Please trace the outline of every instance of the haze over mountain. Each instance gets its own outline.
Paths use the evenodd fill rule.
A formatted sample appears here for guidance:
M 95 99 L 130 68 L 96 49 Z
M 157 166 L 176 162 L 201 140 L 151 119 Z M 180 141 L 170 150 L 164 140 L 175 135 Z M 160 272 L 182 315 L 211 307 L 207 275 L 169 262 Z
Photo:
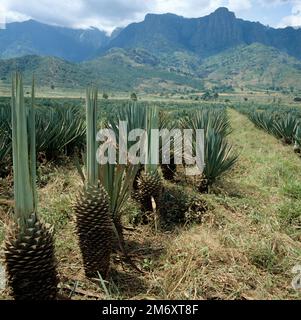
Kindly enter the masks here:
M 269 28 L 257 22 L 249 22 L 236 18 L 234 13 L 225 8 L 219 8 L 213 14 L 200 18 L 186 18 L 172 14 L 147 14 L 143 22 L 131 24 L 123 29 L 117 28 L 110 37 L 98 29 L 78 30 L 46 25 L 32 20 L 21 23 L 8 24 L 7 30 L 0 30 L 0 58 L 13 58 L 32 55 L 28 57 L 0 61 L 0 81 L 8 81 L 9 73 L 16 69 L 22 69 L 26 74 L 35 71 L 43 84 L 52 83 L 64 86 L 84 86 L 92 81 L 112 90 L 150 89 L 157 90 L 184 87 L 199 90 L 205 87 L 220 86 L 250 86 L 263 88 L 293 86 L 301 88 L 298 79 L 301 75 L 301 29 L 288 28 L 280 29 Z
M 11 58 L 34 54 L 44 56 L 53 56 L 65 59 L 71 61 L 82 61 L 93 57 L 98 49 L 102 46 L 106 45 L 109 39 L 104 32 L 94 28 L 84 30 L 82 29 L 72 29 L 47 25 L 33 20 L 11 23 L 7 24 L 6 29 L 0 30 L 0 58 Z

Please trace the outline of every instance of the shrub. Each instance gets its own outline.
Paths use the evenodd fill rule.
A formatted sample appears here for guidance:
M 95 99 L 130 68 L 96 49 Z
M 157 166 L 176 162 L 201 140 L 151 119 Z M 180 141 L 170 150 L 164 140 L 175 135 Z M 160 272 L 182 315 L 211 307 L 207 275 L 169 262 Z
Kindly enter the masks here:
M 137 101 L 138 99 L 136 93 L 132 93 L 130 97 L 133 101 Z

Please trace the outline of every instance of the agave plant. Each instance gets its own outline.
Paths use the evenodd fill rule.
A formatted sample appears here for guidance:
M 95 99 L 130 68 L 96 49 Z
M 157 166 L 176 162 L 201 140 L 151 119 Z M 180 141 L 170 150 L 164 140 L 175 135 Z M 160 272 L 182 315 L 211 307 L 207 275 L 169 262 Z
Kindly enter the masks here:
M 5 169 L 6 164 L 8 161 L 9 155 L 11 152 L 11 141 L 9 135 L 6 130 L 3 123 L 2 126 L 0 123 L 0 169 L 0 177 L 2 174 L 3 169 Z
M 146 110 L 145 106 L 137 104 L 136 102 L 132 102 L 119 108 L 109 116 L 108 122 L 103 125 L 112 130 L 115 134 L 119 146 L 122 143 L 126 143 L 129 150 L 135 142 L 128 141 L 128 137 L 123 134 L 120 127 L 121 121 L 126 122 L 126 127 L 127 133 L 134 129 L 141 129 L 145 128 L 146 122 Z M 136 176 L 134 180 L 133 186 L 134 190 L 137 190 L 138 179 L 144 167 L 140 164 L 137 164 L 136 168 L 137 170 Z
M 90 278 L 98 277 L 98 272 L 103 278 L 107 278 L 110 265 L 110 257 L 112 249 L 113 231 L 112 221 L 111 217 L 110 198 L 105 188 L 99 183 L 98 176 L 98 165 L 96 157 L 97 145 L 96 137 L 97 135 L 97 101 L 98 93 L 96 89 L 88 89 L 86 100 L 86 119 L 87 127 L 86 131 L 87 143 L 87 158 L 86 165 L 87 177 L 83 191 L 80 194 L 74 207 L 76 215 L 76 220 L 77 234 L 79 239 L 79 243 L 82 255 L 86 276 Z
M 60 107 L 54 106 L 49 107 L 35 107 L 36 117 L 36 147 L 37 153 L 45 153 L 46 159 L 51 160 L 55 159 L 62 154 L 71 154 L 76 147 L 81 150 L 84 150 L 85 140 L 85 124 L 81 109 L 73 106 Z M 11 148 L 11 126 L 10 121 L 11 115 L 8 107 L 5 106 L 0 108 L 0 145 L 6 148 L 0 150 L 0 161 L 4 156 L 3 154 L 9 153 Z
M 114 227 L 115 241 L 115 248 L 120 249 L 123 254 L 127 255 L 125 250 L 123 230 L 122 217 L 124 207 L 127 202 L 128 201 L 133 189 L 133 184 L 139 168 L 138 166 L 130 164 L 126 165 L 120 164 L 108 164 L 110 163 L 100 166 L 99 176 L 100 180 L 109 196 L 109 207 L 113 222 Z
M 190 112 L 188 119 L 181 122 L 185 126 L 195 130 L 198 129 L 204 129 L 205 131 L 209 128 L 214 128 L 215 132 L 225 137 L 231 133 L 231 127 L 230 122 L 225 109 L 221 108 L 217 110 L 211 109 L 207 109 L 203 108 L 196 111 Z
M 253 111 L 248 114 L 249 119 L 255 124 L 255 126 L 270 133 L 273 133 L 274 127 L 274 120 L 272 116 L 271 118 L 271 115 L 265 112 L 263 112 Z
M 253 111 L 249 113 L 249 118 L 258 128 L 262 129 L 270 134 L 274 135 L 277 139 L 281 139 L 284 143 L 291 144 L 293 143 L 295 131 L 297 126 L 298 121 L 296 116 L 291 113 L 287 113 L 287 112 L 283 114 L 278 112 L 264 111 Z
M 175 162 L 175 156 L 178 151 L 174 149 L 170 151 L 170 159 L 169 163 L 165 164 L 163 160 L 162 150 L 163 146 L 162 142 L 161 144 L 160 153 L 160 165 L 163 176 L 165 180 L 172 181 L 174 180 L 176 174 L 177 166 Z M 170 112 L 160 111 L 159 116 L 159 129 L 165 129 L 172 130 L 178 127 L 178 121 L 174 119 L 174 115 Z
M 1 177 L 2 172 L 6 165 L 10 157 L 9 156 L 11 153 L 11 128 L 9 119 L 11 119 L 10 111 L 9 110 L 9 106 L 4 105 L 0 109 L 0 165 L 1 163 L 0 175 Z
M 204 153 L 205 168 L 198 168 L 202 173 L 201 183 L 198 189 L 202 192 L 207 192 L 210 185 L 211 185 L 223 174 L 232 168 L 239 157 L 233 153 L 231 145 L 227 142 L 226 137 L 231 131 L 231 129 L 229 121 L 224 109 L 219 111 L 225 113 L 220 115 L 220 114 L 213 111 L 208 111 L 202 110 L 195 113 L 193 118 L 187 119 L 184 125 L 186 128 L 199 129 L 204 129 L 205 138 Z M 196 141 L 193 141 L 194 154 L 197 147 L 196 145 Z
M 146 113 L 146 124 L 147 140 L 148 138 L 145 157 L 145 161 L 144 170 L 138 179 L 136 197 L 139 201 L 143 212 L 152 212 L 156 209 L 160 210 L 160 206 L 162 194 L 163 186 L 163 181 L 160 173 L 158 169 L 158 165 L 153 161 L 152 156 L 158 151 L 154 149 L 156 145 L 155 141 L 152 141 L 153 137 L 151 133 L 151 129 L 159 129 L 159 111 L 157 107 L 153 106 L 154 107 L 149 107 Z
M 208 128 L 206 132 L 205 139 L 205 166 L 203 171 L 203 175 L 206 182 L 207 186 L 209 186 L 215 182 L 221 175 L 228 171 L 234 166 L 237 161 L 238 157 L 237 155 L 233 153 L 232 146 L 223 138 L 221 134 L 216 133 L 214 129 Z
M 151 147 L 152 146 L 150 130 L 159 128 L 159 110 L 155 107 L 147 107 L 136 103 L 132 103 L 119 110 L 116 116 L 111 117 L 109 120 L 109 127 L 114 131 L 118 141 L 120 142 L 124 137 L 120 135 L 119 125 L 120 121 L 126 121 L 127 125 L 127 133 L 134 129 L 139 129 L 146 130 L 149 141 L 145 141 L 147 146 L 149 146 L 145 153 L 145 158 L 143 161 L 146 163 L 150 163 Z M 143 212 L 152 211 L 152 203 L 151 198 L 153 197 L 158 201 L 157 193 L 161 188 L 161 178 L 158 174 L 157 169 L 157 165 L 143 165 L 140 163 L 135 165 L 131 165 L 134 169 L 129 171 L 136 171 L 136 176 L 133 182 L 133 189 L 134 187 L 133 197 L 140 202 Z M 130 149 L 135 142 L 127 141 L 128 149 Z
M 101 172 L 100 176 L 111 198 L 111 205 L 115 226 L 121 240 L 123 237 L 121 220 L 122 208 L 125 203 L 131 194 L 135 194 L 138 187 L 138 181 L 143 169 L 140 163 L 134 164 L 129 158 L 127 164 L 108 164 L 101 167 Z M 127 133 L 134 129 L 144 129 L 146 125 L 146 121 L 147 109 L 143 106 L 136 103 L 131 103 L 117 110 L 117 113 L 109 118 L 107 125 L 115 134 L 117 141 L 117 151 L 119 157 L 120 147 L 121 143 L 126 143 L 129 150 L 133 146 L 135 142 L 128 141 L 127 135 L 123 134 L 120 127 L 121 121 L 125 122 Z
M 295 132 L 294 142 L 295 140 L 294 146 L 294 150 L 295 152 L 300 154 L 301 152 L 301 125 L 299 124 L 297 124 Z
M 85 130 L 85 125 L 83 117 L 79 108 L 70 106 L 72 107 L 60 107 L 40 108 L 38 109 L 37 126 L 37 148 L 39 152 L 45 152 L 47 159 L 51 159 L 56 158 L 58 154 L 65 152 L 67 155 L 75 146 L 79 149 L 82 149 L 84 144 Z
M 140 271 L 133 263 L 127 253 L 125 246 L 122 217 L 125 205 L 133 192 L 134 183 L 140 169 L 140 164 L 133 164 L 130 160 L 127 163 L 123 164 L 115 162 L 113 163 L 107 163 L 99 166 L 99 179 L 104 187 L 109 196 L 109 207 L 113 222 L 115 237 L 113 242 L 114 250 L 121 251 L 127 262 L 135 268 L 135 269 Z M 131 143 L 127 139 L 119 125 L 120 121 L 127 121 L 127 130 L 129 131 L 134 128 L 142 127 L 145 120 L 143 116 L 144 114 L 144 109 L 138 109 L 137 104 L 130 104 L 118 110 L 116 116 L 110 117 L 107 123 L 104 123 L 105 126 L 110 128 L 114 133 L 117 140 L 117 145 L 114 141 L 107 140 L 107 145 L 114 144 L 112 148 L 115 148 L 117 157 L 119 157 L 119 153 L 123 152 L 120 147 L 121 143 L 127 142 L 129 147 L 131 147 Z
M 286 115 L 281 117 L 275 121 L 274 126 L 276 131 L 283 142 L 288 144 L 292 144 L 294 137 L 295 131 L 297 124 L 297 118 L 292 115 L 290 113 Z
M 56 263 L 54 253 L 53 229 L 40 222 L 37 215 L 36 172 L 35 126 L 34 89 L 34 81 L 32 87 L 32 100 L 31 105 L 28 109 L 24 104 L 22 78 L 20 74 L 16 74 L 12 87 L 12 131 L 13 153 L 14 188 L 15 208 L 15 224 L 10 229 L 5 242 L 5 259 L 8 284 L 12 289 L 12 294 L 16 300 L 51 300 L 56 298 L 58 280 L 56 270 Z

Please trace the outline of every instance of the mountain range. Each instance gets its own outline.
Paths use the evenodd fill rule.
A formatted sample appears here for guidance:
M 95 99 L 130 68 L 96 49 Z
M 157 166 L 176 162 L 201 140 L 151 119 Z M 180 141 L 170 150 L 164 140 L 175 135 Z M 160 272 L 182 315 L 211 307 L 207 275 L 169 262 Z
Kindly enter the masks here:
M 47 25 L 33 20 L 27 20 L 29 21 L 11 23 L 7 24 L 5 29 L 0 29 L 0 58 L 13 58 L 28 55 L 53 56 L 74 62 L 82 61 L 93 57 L 99 48 L 107 44 L 108 40 L 106 33 L 95 28 L 91 28 L 86 30 L 76 29 L 72 29 L 61 27 Z
M 236 18 L 234 13 L 225 8 L 219 8 L 210 15 L 200 18 L 186 18 L 172 14 L 148 14 L 142 22 L 131 24 L 124 28 L 117 28 L 110 37 L 103 31 L 93 28 L 82 30 L 46 25 L 32 20 L 8 24 L 6 30 L 0 30 L 0 83 L 9 81 L 10 73 L 17 69 L 25 72 L 25 78 L 30 78 L 30 73 L 34 72 L 42 84 L 46 86 L 82 87 L 92 82 L 99 84 L 107 90 L 174 90 L 201 90 L 208 87 L 234 87 L 245 86 L 263 88 L 280 87 L 284 88 L 293 86 L 301 90 L 301 84 L 297 80 L 301 75 L 301 30 L 289 27 L 282 29 L 274 29 L 256 22 L 251 22 Z

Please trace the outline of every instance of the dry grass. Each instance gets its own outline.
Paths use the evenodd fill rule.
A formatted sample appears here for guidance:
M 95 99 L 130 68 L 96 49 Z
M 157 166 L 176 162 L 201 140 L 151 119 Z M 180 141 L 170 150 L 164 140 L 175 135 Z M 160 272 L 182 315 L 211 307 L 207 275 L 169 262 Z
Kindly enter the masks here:
M 294 291 L 291 285 L 293 275 L 291 271 L 294 265 L 301 264 L 301 235 L 298 219 L 289 215 L 290 201 L 294 201 L 297 211 L 301 208 L 301 196 L 298 192 L 301 187 L 301 161 L 295 156 L 290 147 L 284 146 L 273 138 L 258 130 L 244 117 L 233 111 L 229 111 L 234 131 L 230 138 L 241 155 L 237 167 L 220 181 L 211 194 L 204 196 L 209 205 L 210 210 L 205 214 L 202 224 L 176 228 L 173 232 L 156 231 L 149 226 L 139 226 L 132 232 L 126 231 L 127 246 L 133 260 L 144 273 L 140 274 L 127 265 L 117 253 L 113 258 L 111 277 L 105 288 L 98 280 L 92 282 L 85 279 L 79 250 L 74 230 L 74 219 L 72 211 L 72 203 L 80 187 L 80 180 L 74 168 L 59 168 L 51 177 L 47 185 L 40 190 L 40 213 L 46 221 L 55 225 L 58 266 L 61 282 L 61 293 L 76 299 L 250 299 L 301 299 L 301 292 Z M 191 192 L 194 187 L 182 181 L 183 185 Z M 131 205 L 126 209 L 130 212 L 138 209 Z M 1 217 L 6 215 L 7 210 L 2 208 Z

